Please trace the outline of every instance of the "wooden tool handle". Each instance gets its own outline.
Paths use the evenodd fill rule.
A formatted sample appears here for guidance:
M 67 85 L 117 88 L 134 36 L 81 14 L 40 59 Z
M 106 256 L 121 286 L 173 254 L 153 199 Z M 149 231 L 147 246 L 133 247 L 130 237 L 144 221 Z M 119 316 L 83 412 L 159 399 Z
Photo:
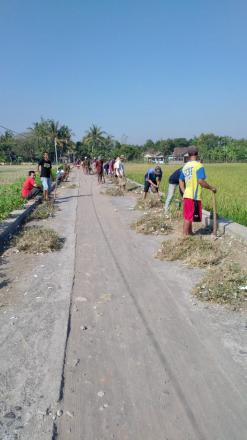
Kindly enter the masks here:
M 212 192 L 213 209 L 213 233 L 216 237 L 217 235 L 217 219 L 216 202 L 216 196 L 214 192 Z

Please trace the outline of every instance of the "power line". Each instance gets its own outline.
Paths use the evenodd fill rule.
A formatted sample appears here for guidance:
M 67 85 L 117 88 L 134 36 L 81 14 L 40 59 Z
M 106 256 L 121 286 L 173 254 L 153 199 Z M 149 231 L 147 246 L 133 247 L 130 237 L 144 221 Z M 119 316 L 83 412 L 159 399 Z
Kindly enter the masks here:
M 23 133 L 19 133 L 14 130 L 11 129 L 2 125 L 0 125 L 0 128 L 3 128 L 5 130 L 10 131 L 10 132 L 15 134 L 19 136 L 28 136 L 27 134 Z

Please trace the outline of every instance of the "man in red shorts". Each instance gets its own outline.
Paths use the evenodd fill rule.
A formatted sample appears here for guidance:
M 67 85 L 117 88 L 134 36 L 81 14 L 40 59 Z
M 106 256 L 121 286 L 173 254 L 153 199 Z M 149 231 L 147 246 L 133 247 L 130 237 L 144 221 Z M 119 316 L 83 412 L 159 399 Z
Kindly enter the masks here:
M 206 178 L 205 170 L 203 165 L 198 161 L 198 151 L 196 147 L 192 146 L 188 150 L 189 160 L 184 166 L 181 171 L 179 181 L 179 185 L 181 190 L 183 194 L 183 216 L 184 220 L 183 231 L 183 235 L 187 236 L 192 234 L 192 221 L 202 221 L 201 187 L 211 190 L 216 194 L 216 189 L 207 183 Z

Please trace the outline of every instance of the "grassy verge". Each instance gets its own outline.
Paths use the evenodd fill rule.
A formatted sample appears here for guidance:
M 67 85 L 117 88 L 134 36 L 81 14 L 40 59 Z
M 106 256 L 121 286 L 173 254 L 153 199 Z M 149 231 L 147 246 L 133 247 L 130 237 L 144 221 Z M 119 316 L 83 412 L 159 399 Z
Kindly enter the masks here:
M 131 225 L 132 229 L 133 229 L 137 232 L 145 234 L 156 234 L 165 235 L 169 234 L 172 230 L 172 229 L 171 225 L 166 222 L 164 216 L 163 212 L 151 212 L 147 213 L 140 219 Z
M 247 271 L 241 270 L 238 264 L 227 264 L 220 267 L 214 268 L 206 272 L 205 276 L 202 280 L 194 289 L 194 294 L 200 299 L 211 302 L 216 302 L 222 304 L 231 304 L 236 309 L 246 306 L 247 294 Z
M 160 249 L 158 250 L 157 257 L 162 260 L 173 261 L 179 260 L 183 262 L 191 267 L 197 267 L 201 268 L 211 266 L 218 265 L 227 254 L 223 247 L 219 241 L 215 241 L 210 238 L 202 236 L 194 236 L 186 239 L 178 239 L 168 240 L 163 242 Z
M 53 230 L 51 229 L 34 226 L 25 228 L 23 232 L 17 237 L 15 245 L 19 251 L 38 254 L 39 253 L 45 253 L 58 250 L 62 248 L 64 240 Z
M 50 202 L 44 202 L 35 209 L 32 213 L 28 220 L 41 220 L 46 219 L 50 217 L 54 217 L 55 213 L 58 208 L 55 206 L 53 201 L 48 201 Z
M 22 197 L 21 194 L 22 182 L 23 184 L 24 179 L 21 179 L 14 183 L 2 185 L 0 188 L 0 220 L 3 220 L 8 217 L 9 214 L 14 210 L 23 207 L 26 202 L 25 201 Z
M 3 181 L 0 187 L 0 221 L 6 219 L 13 210 L 21 208 L 26 204 L 26 200 L 22 198 L 21 193 L 22 185 L 26 177 L 22 177 L 12 183 L 4 183 L 7 181 Z M 38 175 L 36 178 L 36 183 L 39 184 L 41 183 L 40 177 Z M 56 169 L 53 169 L 52 172 L 54 177 L 56 173 Z M 10 180 L 10 176 L 8 176 L 7 182 L 11 181 Z M 14 175 L 12 175 L 12 179 L 14 179 Z

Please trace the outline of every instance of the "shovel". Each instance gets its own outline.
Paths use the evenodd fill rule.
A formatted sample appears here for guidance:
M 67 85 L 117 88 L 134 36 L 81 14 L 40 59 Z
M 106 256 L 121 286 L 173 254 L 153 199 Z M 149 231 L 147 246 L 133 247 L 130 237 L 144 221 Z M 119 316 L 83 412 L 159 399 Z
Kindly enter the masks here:
M 214 192 L 212 192 L 213 209 L 213 234 L 216 238 L 217 236 L 217 226 L 218 226 L 217 222 L 217 218 L 216 203 L 216 196 Z

